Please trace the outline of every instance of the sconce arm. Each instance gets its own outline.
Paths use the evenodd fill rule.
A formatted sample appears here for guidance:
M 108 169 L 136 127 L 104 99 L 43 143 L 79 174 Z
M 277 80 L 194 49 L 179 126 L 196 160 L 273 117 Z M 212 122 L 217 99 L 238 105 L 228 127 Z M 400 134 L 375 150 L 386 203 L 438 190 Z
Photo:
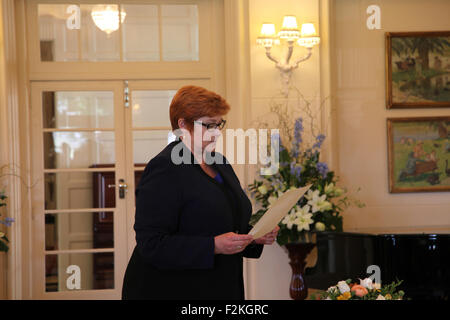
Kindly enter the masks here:
M 293 67 L 296 68 L 297 68 L 300 63 L 310 58 L 312 54 L 312 48 L 306 48 L 308 49 L 308 53 L 303 57 L 299 59 L 294 63 Z
M 266 47 L 266 55 L 269 59 L 277 64 L 279 63 L 279 61 L 271 55 L 271 47 Z
M 293 53 L 294 48 L 293 41 L 288 41 L 288 51 L 285 58 L 285 64 L 288 65 Z

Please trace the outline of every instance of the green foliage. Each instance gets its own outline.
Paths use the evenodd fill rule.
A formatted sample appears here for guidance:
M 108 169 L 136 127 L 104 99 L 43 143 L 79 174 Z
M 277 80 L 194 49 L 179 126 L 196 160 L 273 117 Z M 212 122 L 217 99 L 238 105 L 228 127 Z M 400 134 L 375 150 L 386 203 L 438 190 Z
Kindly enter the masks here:
M 433 52 L 439 54 L 444 55 L 446 51 L 450 46 L 450 43 L 446 37 L 398 37 L 393 38 L 392 45 L 392 49 L 398 56 L 405 55 L 413 55 L 421 50 L 425 50 L 429 52 Z

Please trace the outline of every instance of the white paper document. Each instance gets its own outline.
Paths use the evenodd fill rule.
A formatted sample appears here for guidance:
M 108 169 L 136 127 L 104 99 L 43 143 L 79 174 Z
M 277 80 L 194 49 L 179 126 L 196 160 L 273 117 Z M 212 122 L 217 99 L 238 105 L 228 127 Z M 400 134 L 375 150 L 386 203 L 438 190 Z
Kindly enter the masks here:
M 290 189 L 281 195 L 277 200 L 266 212 L 249 232 L 249 235 L 252 235 L 255 239 L 259 238 L 272 231 L 279 223 L 289 212 L 294 206 L 301 197 L 309 190 L 312 185 L 310 185 L 300 188 Z

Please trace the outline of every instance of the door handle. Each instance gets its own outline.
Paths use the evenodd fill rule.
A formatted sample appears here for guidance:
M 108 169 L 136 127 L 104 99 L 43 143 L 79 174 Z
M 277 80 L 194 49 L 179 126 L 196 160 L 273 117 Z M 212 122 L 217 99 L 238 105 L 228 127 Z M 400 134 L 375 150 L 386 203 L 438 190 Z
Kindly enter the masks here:
M 126 190 L 127 192 L 128 185 L 126 184 L 124 179 L 119 179 L 119 198 L 123 199 L 124 197 L 125 199 Z

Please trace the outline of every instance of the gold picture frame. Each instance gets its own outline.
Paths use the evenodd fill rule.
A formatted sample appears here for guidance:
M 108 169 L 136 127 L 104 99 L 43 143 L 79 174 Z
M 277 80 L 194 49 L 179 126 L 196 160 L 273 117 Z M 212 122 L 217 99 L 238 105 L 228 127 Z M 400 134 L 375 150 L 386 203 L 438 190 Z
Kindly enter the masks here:
M 386 54 L 386 105 L 388 109 L 393 108 L 425 108 L 450 107 L 450 31 L 435 31 L 431 32 L 389 32 L 385 34 Z
M 387 118 L 387 125 L 388 149 L 389 184 L 389 190 L 391 193 L 418 192 L 450 191 L 450 116 L 443 116 L 439 117 L 420 117 L 398 118 Z

